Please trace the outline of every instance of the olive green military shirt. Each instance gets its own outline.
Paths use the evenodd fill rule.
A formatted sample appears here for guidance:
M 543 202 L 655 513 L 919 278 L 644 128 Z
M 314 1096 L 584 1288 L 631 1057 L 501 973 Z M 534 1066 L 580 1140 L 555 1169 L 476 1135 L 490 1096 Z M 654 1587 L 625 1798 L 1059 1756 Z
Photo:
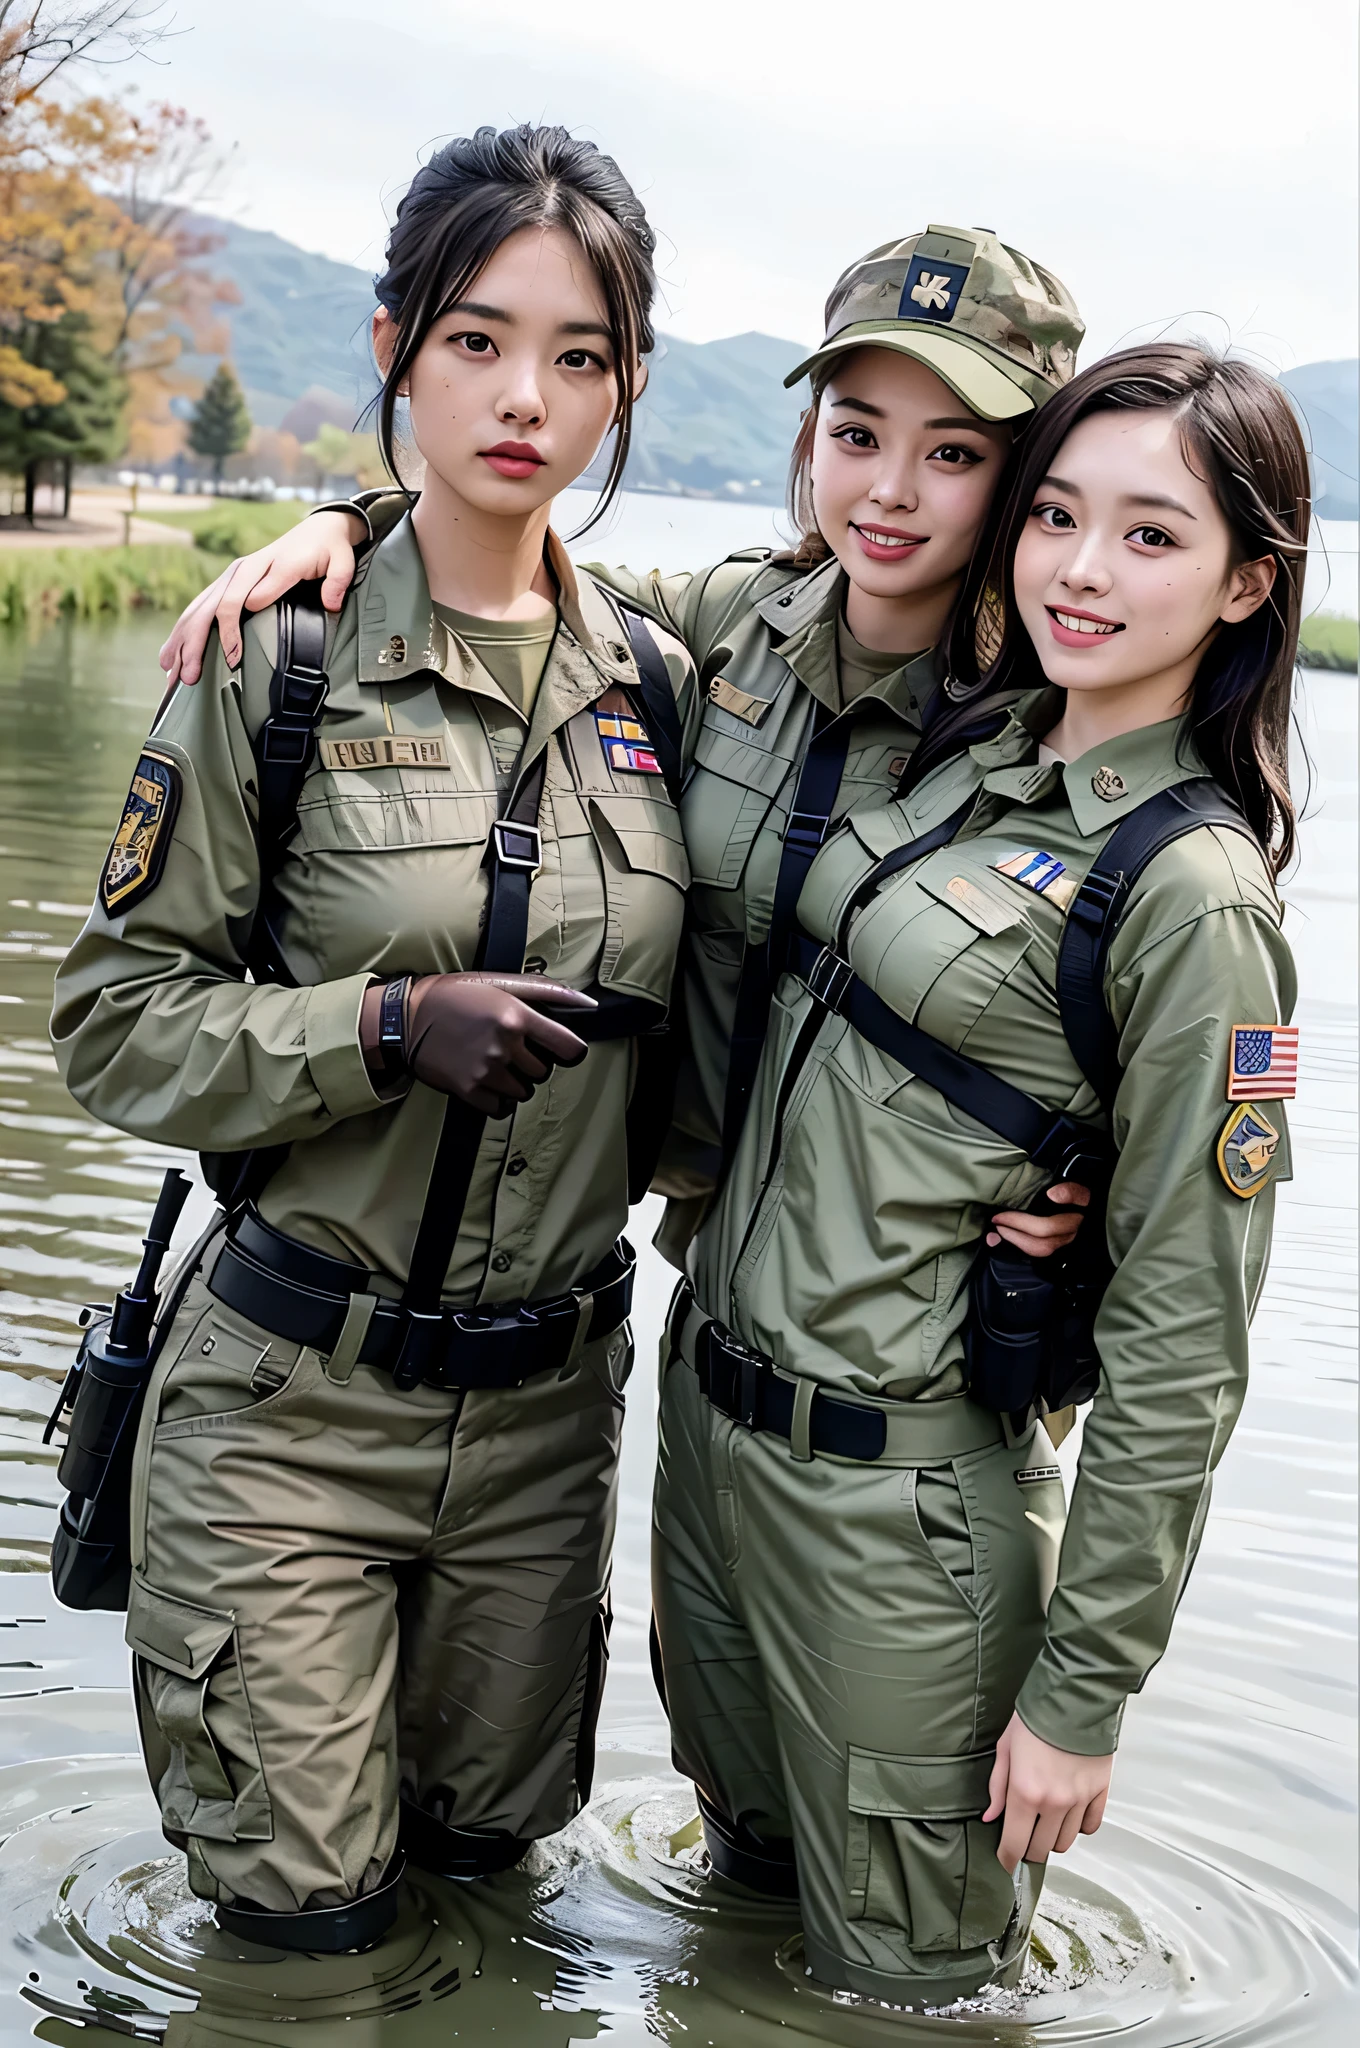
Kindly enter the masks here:
M 1086 1430 L 1045 1645 L 1020 1694 L 1019 1711 L 1032 1730 L 1064 1749 L 1095 1754 L 1114 1748 L 1123 1701 L 1161 1656 L 1207 1506 L 1209 1482 L 1239 1412 L 1246 1384 L 1248 1322 L 1266 1270 L 1276 1180 L 1287 1175 L 1287 1131 L 1278 1103 L 1258 1103 L 1280 1140 L 1260 1192 L 1239 1194 L 1218 1161 L 1225 1130 L 1241 1112 L 1226 1098 L 1231 1027 L 1288 1021 L 1296 980 L 1269 868 L 1252 840 L 1210 825 L 1181 838 L 1151 861 L 1133 892 L 1110 953 L 1106 989 L 1124 1074 L 1112 1109 L 1117 1158 L 1108 1205 L 1108 1243 L 1117 1268 L 1096 1323 L 1103 1377 Z M 1035 1197 L 1048 1176 L 813 1001 L 792 974 L 780 983 L 753 1103 L 730 1176 L 689 1254 L 698 1303 L 787 1370 L 847 1393 L 932 1401 L 960 1394 L 968 1274 L 991 1213 Z M 978 797 L 958 838 L 892 878 L 849 924 L 848 956 L 857 974 L 899 1014 L 1056 1110 L 1099 1123 L 1102 1113 L 1063 1036 L 1053 984 L 1067 901 L 1116 824 L 1143 800 L 1203 767 L 1176 720 L 1129 734 L 1070 764 L 1039 765 L 1036 742 L 1061 709 L 1056 692 L 1026 700 L 1001 736 L 934 770 L 906 800 L 853 816 L 816 857 L 798 911 L 814 938 L 833 941 L 848 893 L 879 859 Z M 1044 894 L 1003 870 L 1037 853 L 1064 867 Z
M 638 601 L 686 643 L 705 686 L 696 744 L 681 809 L 693 880 L 683 975 L 690 1048 L 679 1079 L 673 1126 L 654 1185 L 671 1199 L 657 1246 L 677 1265 L 719 1178 L 724 1100 L 742 960 L 746 945 L 761 945 L 769 928 L 785 827 L 819 705 L 852 728 L 834 813 L 856 815 L 887 803 L 917 744 L 940 671 L 933 651 L 881 668 L 882 657 L 872 655 L 853 677 L 854 695 L 842 689 L 844 572 L 834 559 L 808 574 L 752 551 L 697 575 L 635 577 L 625 569 L 592 564 L 592 572 Z
M 808 573 L 755 547 L 707 569 L 664 576 L 593 562 L 587 572 L 638 605 L 689 648 L 703 692 L 680 812 L 693 879 L 682 973 L 688 1045 L 677 1083 L 673 1122 L 653 1186 L 670 1199 L 656 1245 L 678 1267 L 720 1175 L 723 1114 L 742 957 L 748 943 L 759 946 L 768 931 L 785 826 L 818 705 L 851 721 L 851 737 L 835 809 L 837 815 L 886 804 L 921 737 L 923 720 L 940 679 L 935 652 L 897 660 L 855 647 L 842 621 L 847 579 L 835 558 Z M 407 507 L 405 496 L 387 489 L 319 508 L 357 512 L 381 536 Z
M 242 669 L 230 671 L 215 639 L 200 684 L 174 690 L 152 734 L 119 836 L 141 829 L 142 882 L 124 856 L 119 893 L 107 887 L 57 976 L 52 1038 L 67 1087 L 94 1116 L 151 1140 L 210 1152 L 288 1145 L 260 1200 L 264 1217 L 293 1237 L 403 1282 L 440 1130 L 443 1097 L 415 1082 L 397 1100 L 379 1099 L 359 1045 L 360 1002 L 372 978 L 471 968 L 487 899 L 487 833 L 519 761 L 545 754 L 541 870 L 531 889 L 525 967 L 582 986 L 668 1002 L 689 874 L 677 813 L 660 776 L 615 769 L 595 723 L 595 706 L 637 677 L 615 608 L 552 540 L 548 555 L 561 592 L 558 628 L 528 722 L 468 647 L 436 621 L 412 524 L 405 517 L 367 558 L 328 637 L 329 692 L 277 887 L 276 932 L 298 987 L 252 983 L 246 966 L 260 888 L 253 739 L 266 717 L 277 630 L 272 611 L 249 623 Z M 595 1044 L 580 1067 L 557 1070 L 511 1118 L 487 1124 L 445 1290 L 451 1299 L 508 1302 L 555 1295 L 580 1279 L 607 1251 L 627 1217 L 624 1117 L 633 1064 L 629 1043 Z M 178 815 L 137 827 L 137 790 L 167 773 L 179 782 Z M 694 718 L 693 671 L 679 643 L 658 635 L 683 717 Z

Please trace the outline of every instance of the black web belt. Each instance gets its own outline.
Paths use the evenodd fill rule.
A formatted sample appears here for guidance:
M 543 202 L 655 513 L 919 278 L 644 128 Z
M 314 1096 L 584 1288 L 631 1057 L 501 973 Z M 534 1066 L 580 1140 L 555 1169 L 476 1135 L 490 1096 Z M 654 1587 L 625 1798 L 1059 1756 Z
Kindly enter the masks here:
M 424 1384 L 447 1389 L 508 1388 L 566 1363 L 574 1347 L 586 1299 L 591 1303 L 585 1341 L 592 1341 L 616 1331 L 630 1314 L 636 1254 L 622 1238 L 576 1287 L 550 1299 L 516 1305 L 493 1304 L 481 1309 L 446 1306 L 431 1320 L 422 1354 Z M 222 1303 L 279 1338 L 329 1355 L 337 1348 L 354 1296 L 373 1293 L 369 1270 L 312 1249 L 272 1228 L 252 1206 L 243 1212 L 223 1246 L 208 1281 L 209 1291 Z M 357 1354 L 358 1361 L 392 1373 L 401 1354 L 406 1325 L 399 1301 L 379 1295 Z
M 693 1339 L 694 1365 L 703 1395 L 719 1412 L 746 1428 L 791 1439 L 798 1382 L 777 1374 L 773 1360 L 743 1344 L 723 1323 L 710 1318 L 701 1323 Z M 830 1394 L 818 1387 L 811 1398 L 808 1441 L 811 1451 L 866 1462 L 882 1457 L 887 1441 L 887 1418 L 883 1411 Z M 681 1290 L 672 1313 L 671 1328 L 675 1333 L 694 1302 L 687 1283 Z

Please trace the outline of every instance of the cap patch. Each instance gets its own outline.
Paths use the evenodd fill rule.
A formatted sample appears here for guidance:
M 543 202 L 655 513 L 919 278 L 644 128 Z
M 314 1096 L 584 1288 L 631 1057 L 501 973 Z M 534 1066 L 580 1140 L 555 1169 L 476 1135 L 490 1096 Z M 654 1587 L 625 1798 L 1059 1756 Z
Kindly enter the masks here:
M 953 263 L 937 257 L 915 255 L 911 260 L 901 294 L 897 317 L 906 320 L 924 320 L 947 323 L 953 319 L 970 266 Z
M 179 766 L 170 758 L 148 748 L 138 759 L 117 831 L 98 882 L 100 899 L 108 916 L 122 915 L 151 893 L 161 877 L 181 797 L 182 781 Z
M 638 719 L 632 716 L 608 712 L 597 708 L 594 713 L 596 726 L 606 761 L 612 771 L 660 775 L 662 770 L 646 730 Z
M 1225 1183 L 1234 1194 L 1245 1199 L 1257 1193 L 1268 1181 L 1280 1135 L 1263 1113 L 1254 1108 L 1231 1111 L 1216 1147 L 1216 1160 Z
M 1229 1101 L 1258 1100 L 1290 1100 L 1296 1096 L 1299 1027 L 1235 1025 L 1231 1032 L 1226 1095 Z
M 1077 886 L 1075 879 L 1068 874 L 1064 863 L 1056 857 L 1041 850 L 1032 850 L 1013 855 L 991 864 L 996 871 L 1048 898 L 1064 910 L 1069 906 Z

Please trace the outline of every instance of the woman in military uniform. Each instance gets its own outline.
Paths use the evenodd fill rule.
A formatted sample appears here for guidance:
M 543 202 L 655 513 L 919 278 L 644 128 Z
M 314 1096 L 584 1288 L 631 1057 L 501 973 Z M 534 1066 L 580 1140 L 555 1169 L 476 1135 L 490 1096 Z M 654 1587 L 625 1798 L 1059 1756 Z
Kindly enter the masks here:
M 1250 366 L 1165 344 L 1108 357 L 1053 398 L 1029 432 L 970 575 L 959 620 L 990 603 L 1001 644 L 981 681 L 972 623 L 953 634 L 954 737 L 965 742 L 897 802 L 850 818 L 816 855 L 799 901 L 801 980 L 783 980 L 733 1168 L 693 1247 L 663 1384 L 655 1589 L 675 1747 L 710 1795 L 773 1851 L 791 1837 L 812 1976 L 893 2003 L 940 2005 L 1020 1974 L 1043 1861 L 1101 1823 L 1123 1707 L 1162 1654 L 1246 1384 L 1248 1323 L 1264 1276 L 1296 1063 L 1295 979 L 1274 879 L 1295 843 L 1286 751 L 1310 500 L 1306 456 L 1285 394 Z M 1108 1279 L 1094 1327 L 1101 1371 L 1064 1536 L 1062 1481 L 1024 1394 L 984 1403 L 969 1292 L 989 1214 L 1031 1198 L 1053 1176 L 1053 1132 L 1109 1144 Z M 1099 931 L 1081 1012 L 1058 972 Z M 998 730 L 965 744 L 981 698 L 1014 704 Z
M 308 1950 L 365 1946 L 391 1922 L 403 1856 L 455 1877 L 504 1868 L 586 1799 L 604 1663 L 619 1428 L 630 1355 L 627 1107 L 641 1039 L 664 1019 L 689 876 L 666 768 L 693 702 L 692 671 L 677 641 L 644 630 L 570 561 L 548 527 L 551 499 L 583 471 L 614 427 L 616 483 L 652 337 L 653 234 L 613 161 L 558 129 L 523 129 L 450 143 L 414 179 L 391 234 L 374 327 L 388 462 L 400 403 L 425 477 L 419 500 L 372 553 L 335 618 L 296 604 L 259 618 L 228 659 L 215 643 L 199 687 L 172 690 L 148 741 L 89 921 L 58 975 L 52 1039 L 69 1088 L 92 1113 L 125 1130 L 206 1154 L 224 1207 L 158 1358 L 135 1460 L 129 1629 L 142 1738 L 168 1837 L 186 1850 L 190 1885 L 237 1935 Z

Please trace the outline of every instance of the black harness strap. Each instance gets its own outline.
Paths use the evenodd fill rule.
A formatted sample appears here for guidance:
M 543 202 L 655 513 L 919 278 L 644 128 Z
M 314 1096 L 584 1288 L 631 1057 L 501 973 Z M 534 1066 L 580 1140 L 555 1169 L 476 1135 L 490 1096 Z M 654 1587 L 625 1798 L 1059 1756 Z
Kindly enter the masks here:
M 258 842 L 261 875 L 259 901 L 248 951 L 248 963 L 255 980 L 297 985 L 273 932 L 274 888 L 288 842 L 296 831 L 300 795 L 315 752 L 315 730 L 328 693 L 325 659 L 326 615 L 320 601 L 320 582 L 301 582 L 277 607 L 277 653 L 269 690 L 269 711 L 256 736 L 254 748 L 258 782 Z
M 637 693 L 641 700 L 645 726 L 673 804 L 679 805 L 683 778 L 683 738 L 677 707 L 665 661 L 648 627 L 645 615 L 611 592 L 624 625 L 638 671 Z
M 769 929 L 762 945 L 747 944 L 742 957 L 731 1042 L 722 1134 L 724 1166 L 732 1159 L 744 1125 L 767 1028 L 774 990 L 788 959 L 796 906 L 809 870 L 826 836 L 840 789 L 849 746 L 850 722 L 816 701 L 812 739 L 805 754 L 783 836 Z
M 1132 887 L 1153 858 L 1178 838 L 1202 825 L 1217 824 L 1256 839 L 1244 815 L 1209 778 L 1199 778 L 1174 786 L 1147 800 L 1120 822 L 1098 854 L 1069 907 L 1057 961 L 1056 989 L 1063 1031 L 1078 1064 L 1105 1107 L 1111 1105 L 1120 1079 L 1117 1034 L 1104 1000 L 1104 979 L 1110 948 Z

